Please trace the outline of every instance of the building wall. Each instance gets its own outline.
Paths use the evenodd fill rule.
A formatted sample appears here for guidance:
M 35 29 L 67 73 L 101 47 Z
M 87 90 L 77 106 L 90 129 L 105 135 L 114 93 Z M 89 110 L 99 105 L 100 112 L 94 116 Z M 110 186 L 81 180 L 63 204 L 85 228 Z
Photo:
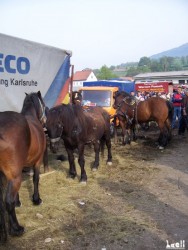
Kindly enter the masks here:
M 82 86 L 83 88 L 83 82 L 88 81 L 97 81 L 97 79 L 94 73 L 92 71 L 91 73 L 88 77 L 87 79 L 78 81 L 73 81 L 73 91 L 78 91 Z
M 92 71 L 91 74 L 89 76 L 86 81 L 97 81 L 97 79 L 94 73 Z M 83 83 L 83 82 L 82 81 L 82 83 Z
M 176 72 L 165 72 L 151 73 L 147 73 L 139 74 L 134 77 L 135 83 L 138 82 L 143 82 L 165 81 L 170 81 L 174 84 L 172 85 L 188 85 L 188 71 L 178 71 Z
M 160 77 L 155 78 L 153 77 L 149 79 L 149 81 L 153 82 L 160 81 L 168 81 L 170 82 L 171 80 L 174 85 L 188 85 L 188 77 L 180 77 L 178 78 L 174 77 L 170 77 L 166 78 L 164 77 L 158 78 Z M 135 79 L 135 83 L 140 82 L 146 82 L 148 81 L 148 78 L 144 79 L 145 78 L 141 78 L 139 79 Z

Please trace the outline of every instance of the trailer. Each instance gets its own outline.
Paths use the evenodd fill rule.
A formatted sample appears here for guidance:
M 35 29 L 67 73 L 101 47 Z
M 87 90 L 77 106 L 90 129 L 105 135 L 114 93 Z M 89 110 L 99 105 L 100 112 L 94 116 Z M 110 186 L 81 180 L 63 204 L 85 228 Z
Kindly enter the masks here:
M 23 101 L 25 97 L 25 93 L 36 92 L 40 90 L 44 99 L 46 105 L 50 108 L 67 99 L 70 82 L 70 78 L 69 74 L 70 70 L 70 58 L 73 53 L 69 50 L 65 50 L 42 44 L 10 36 L 4 34 L 0 34 L 0 104 L 0 111 L 10 110 L 20 112 L 23 105 Z

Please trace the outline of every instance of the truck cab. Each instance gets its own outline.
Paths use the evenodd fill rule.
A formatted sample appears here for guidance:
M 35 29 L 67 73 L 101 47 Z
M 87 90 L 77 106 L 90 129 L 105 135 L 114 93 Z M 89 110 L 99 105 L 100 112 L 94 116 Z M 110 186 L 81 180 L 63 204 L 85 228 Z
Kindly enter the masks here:
M 108 112 L 110 116 L 113 116 L 115 113 L 116 112 L 114 108 L 113 107 L 114 100 L 113 98 L 115 94 L 118 90 L 118 87 L 112 87 L 100 86 L 97 86 L 93 87 L 83 87 L 79 89 L 79 90 L 82 95 L 82 106 L 99 106 L 103 108 Z

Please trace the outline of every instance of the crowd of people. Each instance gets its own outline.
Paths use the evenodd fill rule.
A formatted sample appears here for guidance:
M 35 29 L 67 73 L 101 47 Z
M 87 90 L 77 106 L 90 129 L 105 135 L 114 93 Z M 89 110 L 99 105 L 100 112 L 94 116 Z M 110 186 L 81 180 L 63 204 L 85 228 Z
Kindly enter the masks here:
M 135 93 L 133 90 L 130 94 L 138 101 L 142 101 L 146 100 L 151 97 L 155 97 L 157 96 L 165 99 L 170 101 L 172 104 L 174 108 L 174 112 L 171 127 L 172 125 L 172 129 L 178 129 L 178 134 L 183 136 L 186 129 L 187 128 L 188 130 L 188 124 L 186 111 L 183 100 L 185 96 L 188 96 L 188 89 L 183 89 L 180 87 L 177 88 L 177 89 L 172 92 L 174 93 L 156 92 L 141 92 L 139 91 Z

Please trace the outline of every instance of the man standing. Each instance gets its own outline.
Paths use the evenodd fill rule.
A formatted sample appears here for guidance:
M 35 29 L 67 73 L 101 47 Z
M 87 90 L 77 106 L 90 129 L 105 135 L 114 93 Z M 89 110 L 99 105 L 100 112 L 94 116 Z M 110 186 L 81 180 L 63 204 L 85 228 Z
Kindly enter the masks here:
M 182 105 L 181 116 L 179 126 L 178 134 L 184 136 L 184 135 L 186 128 L 188 131 L 188 108 L 187 110 L 188 106 L 187 108 L 188 100 L 187 102 L 188 98 L 188 89 L 185 89 L 184 92 L 184 96 L 182 101 Z
M 181 105 L 183 97 L 182 91 L 181 87 L 178 87 L 177 92 L 174 93 L 172 97 L 172 101 L 174 108 L 174 113 L 172 123 L 172 128 L 173 130 L 176 126 L 176 120 L 178 117 L 178 129 L 179 127 L 179 123 L 181 116 Z

